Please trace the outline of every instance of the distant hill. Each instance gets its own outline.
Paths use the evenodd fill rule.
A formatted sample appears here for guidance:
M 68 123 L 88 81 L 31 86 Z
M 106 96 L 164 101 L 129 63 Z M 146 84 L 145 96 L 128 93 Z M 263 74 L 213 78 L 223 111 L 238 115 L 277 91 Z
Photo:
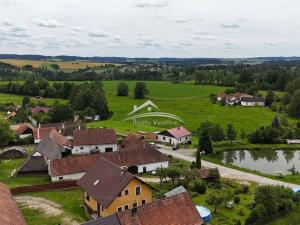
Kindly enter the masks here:
M 38 60 L 61 61 L 90 61 L 94 62 L 117 63 L 165 63 L 174 64 L 178 63 L 189 64 L 227 64 L 236 63 L 259 62 L 268 62 L 266 61 L 283 62 L 296 61 L 300 60 L 300 57 L 265 57 L 243 58 L 170 58 L 166 57 L 160 58 L 138 58 L 116 57 L 97 57 L 99 56 L 91 57 L 68 56 L 64 55 L 55 56 L 35 55 L 29 55 L 7 54 L 0 54 L 0 59 L 11 59 L 34 60 Z

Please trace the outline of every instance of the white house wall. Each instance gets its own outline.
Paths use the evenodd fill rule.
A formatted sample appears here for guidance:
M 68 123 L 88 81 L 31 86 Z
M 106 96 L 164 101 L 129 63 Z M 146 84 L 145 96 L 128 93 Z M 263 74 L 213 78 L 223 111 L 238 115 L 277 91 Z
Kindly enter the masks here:
M 90 154 L 91 150 L 95 150 L 98 146 L 98 150 L 102 153 L 104 153 L 107 148 L 112 148 L 112 151 L 117 151 L 118 149 L 118 148 L 117 144 L 110 144 L 108 145 L 89 145 L 77 146 L 73 146 L 72 153 L 73 154 L 75 155 Z
M 158 135 L 158 141 L 160 142 L 167 143 L 172 145 L 183 144 L 188 142 L 189 140 L 190 142 L 191 136 L 187 136 L 179 138 L 176 138 L 162 135 Z
M 145 166 L 146 168 L 146 172 L 149 172 L 154 171 L 158 168 L 168 168 L 169 164 L 169 162 L 167 161 L 165 162 L 161 162 L 149 164 L 142 165 L 138 165 L 138 173 L 143 173 L 143 170 Z M 80 172 L 82 173 L 70 174 L 58 176 L 51 176 L 51 181 L 53 182 L 78 180 L 82 177 L 84 176 L 85 172 Z

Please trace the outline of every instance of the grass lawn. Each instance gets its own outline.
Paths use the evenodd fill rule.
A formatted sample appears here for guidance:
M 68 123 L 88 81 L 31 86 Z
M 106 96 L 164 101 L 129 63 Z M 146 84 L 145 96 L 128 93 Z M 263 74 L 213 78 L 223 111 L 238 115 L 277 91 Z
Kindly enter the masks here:
M 272 221 L 267 224 L 268 225 L 296 225 L 300 224 L 300 208 L 299 205 L 296 209 L 287 215 Z
M 15 187 L 29 185 L 41 184 L 45 183 L 49 183 L 50 179 L 47 175 L 35 176 L 10 176 L 12 172 L 13 171 L 19 167 L 25 159 L 16 159 L 14 160 L 1 160 L 0 163 L 0 182 L 4 183 L 10 187 Z
M 83 194 L 81 189 L 71 189 L 73 190 L 57 191 L 52 191 L 33 193 L 28 194 L 28 195 L 37 197 L 41 197 L 46 199 L 57 203 L 62 206 L 62 210 L 68 215 L 69 215 L 77 221 L 80 222 L 88 221 L 89 220 L 86 216 L 84 211 L 83 202 Z
M 213 208 L 205 203 L 205 198 L 216 190 L 212 188 L 208 188 L 205 194 L 196 194 L 196 196 L 193 195 L 192 199 L 195 204 L 203 206 L 209 208 L 212 213 L 212 221 L 209 223 L 212 225 L 218 225 L 222 224 L 231 225 L 235 225 L 237 220 L 240 220 L 244 225 L 245 220 L 250 213 L 250 209 L 246 206 L 253 200 L 254 194 L 253 195 L 255 186 L 251 185 L 249 190 L 250 190 L 248 194 L 237 194 L 240 198 L 240 204 L 236 205 L 233 209 L 228 209 L 222 204 L 216 213 L 213 212 Z M 164 183 L 162 184 L 152 184 L 155 188 L 159 190 L 159 191 L 153 194 L 155 198 L 161 197 L 165 193 L 173 189 L 173 185 L 170 183 Z
M 158 106 L 160 111 L 174 114 L 183 118 L 186 127 L 191 130 L 195 130 L 202 122 L 209 121 L 218 123 L 225 128 L 228 123 L 233 123 L 238 132 L 243 128 L 244 130 L 249 132 L 262 125 L 269 125 L 275 115 L 270 109 L 266 108 L 234 106 L 221 106 L 218 104 L 212 104 L 209 100 L 209 94 L 216 94 L 225 90 L 227 87 L 194 85 L 190 84 L 174 84 L 167 82 L 156 82 L 150 81 L 146 82 L 149 90 L 149 96 L 146 98 L 152 100 Z M 133 110 L 133 106 L 142 104 L 145 100 L 137 100 L 132 97 L 133 88 L 136 82 L 134 81 L 127 81 L 130 91 L 130 95 L 127 97 L 118 97 L 115 95 L 117 86 L 120 81 L 104 81 L 104 88 L 107 94 L 110 109 L 114 112 L 113 116 L 109 120 L 91 123 L 90 127 L 111 127 L 116 129 L 121 132 L 129 133 L 133 131 L 139 130 L 154 131 L 164 129 L 164 127 L 156 127 L 140 124 L 137 125 L 132 123 L 132 121 L 122 121 L 126 116 L 130 112 Z
M 8 94 L 0 93 L 0 103 L 7 103 L 22 104 L 23 96 L 19 95 Z M 36 99 L 33 97 L 30 98 L 31 101 L 36 103 L 40 102 L 45 103 L 45 104 L 50 106 L 53 105 L 54 102 L 57 101 L 62 104 L 64 104 L 68 103 L 68 100 L 62 99 L 46 98 L 40 99 Z

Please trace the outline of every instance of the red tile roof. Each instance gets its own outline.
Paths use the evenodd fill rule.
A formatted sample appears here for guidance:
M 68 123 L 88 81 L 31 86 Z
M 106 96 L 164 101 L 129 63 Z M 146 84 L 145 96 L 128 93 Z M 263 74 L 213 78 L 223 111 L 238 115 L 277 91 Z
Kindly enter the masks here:
M 51 176 L 58 176 L 77 173 L 86 172 L 91 165 L 96 162 L 99 158 L 103 157 L 109 160 L 119 166 L 126 166 L 128 167 L 136 165 L 142 165 L 160 162 L 164 162 L 169 161 L 169 158 L 148 144 L 143 141 L 137 140 L 134 145 L 133 141 L 132 143 L 122 147 L 119 151 L 105 153 L 92 155 L 85 155 L 51 161 L 50 166 Z
M 144 206 L 138 207 L 134 217 L 131 210 L 124 211 L 117 213 L 119 220 L 121 225 L 157 225 L 161 224 L 166 225 L 200 225 L 204 223 L 196 208 L 188 194 L 186 192 L 171 197 L 167 197 L 146 205 Z
M 1 183 L 0 184 L 0 224 L 3 225 L 26 225 L 26 222 L 22 214 L 14 200 L 12 196 L 10 191 L 7 186 Z
M 53 127 L 47 127 L 45 128 L 37 128 L 33 130 L 33 135 L 34 139 L 41 139 L 47 136 L 50 132 L 51 131 L 56 129 Z
M 30 112 L 34 115 L 38 114 L 39 113 L 47 113 L 45 114 L 49 113 L 49 112 L 51 108 L 47 107 L 35 106 L 37 107 L 30 108 Z
M 200 225 L 205 224 L 192 201 L 187 192 L 169 197 L 163 198 L 149 204 L 143 206 L 137 207 L 135 214 L 133 210 L 129 210 L 118 212 L 109 218 L 110 225 Z M 104 225 L 107 219 L 101 218 L 96 220 L 83 224 L 85 225 Z M 117 216 L 118 220 L 114 218 Z
M 173 137 L 178 138 L 179 138 L 191 135 L 191 132 L 190 132 L 185 128 L 181 126 L 179 127 L 178 127 L 167 130 L 167 132 L 169 132 Z
M 31 129 L 33 132 L 34 129 L 31 125 L 27 124 L 21 124 L 16 130 L 17 135 L 19 135 L 23 134 L 23 131 L 24 133 L 27 129 Z
M 93 145 L 110 144 L 117 144 L 117 137 L 115 132 L 113 129 L 100 128 L 96 129 L 73 130 L 73 146 L 89 145 Z

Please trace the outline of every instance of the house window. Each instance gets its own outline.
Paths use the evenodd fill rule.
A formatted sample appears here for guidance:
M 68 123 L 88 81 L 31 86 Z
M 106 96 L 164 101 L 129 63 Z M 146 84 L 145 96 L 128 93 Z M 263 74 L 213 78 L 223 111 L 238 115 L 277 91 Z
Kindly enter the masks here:
M 81 150 L 83 150 L 83 147 L 80 147 Z
M 118 195 L 118 197 L 121 197 L 122 196 L 122 192 L 121 191 Z
M 129 194 L 129 190 L 127 189 L 125 189 L 124 194 L 125 196 Z
M 138 202 L 133 202 L 133 208 L 137 208 L 138 206 Z
M 96 146 L 96 149 L 98 149 L 98 146 Z
M 186 140 L 188 140 L 188 137 L 186 137 Z
M 142 205 L 145 205 L 146 203 L 146 199 L 143 199 L 142 201 Z
M 125 205 L 124 207 L 124 211 L 129 209 L 129 205 Z
M 140 195 L 141 193 L 141 186 L 137 186 L 135 189 L 136 195 Z
M 166 137 L 161 138 L 164 140 L 166 140 Z
M 59 180 L 63 180 L 63 177 L 59 177 Z
M 143 173 L 146 173 L 147 171 L 147 167 L 145 165 L 143 168 Z
M 122 207 L 118 207 L 117 210 L 117 212 L 121 212 L 122 211 Z
M 89 201 L 90 199 L 90 198 L 89 194 L 86 194 L 86 200 Z

